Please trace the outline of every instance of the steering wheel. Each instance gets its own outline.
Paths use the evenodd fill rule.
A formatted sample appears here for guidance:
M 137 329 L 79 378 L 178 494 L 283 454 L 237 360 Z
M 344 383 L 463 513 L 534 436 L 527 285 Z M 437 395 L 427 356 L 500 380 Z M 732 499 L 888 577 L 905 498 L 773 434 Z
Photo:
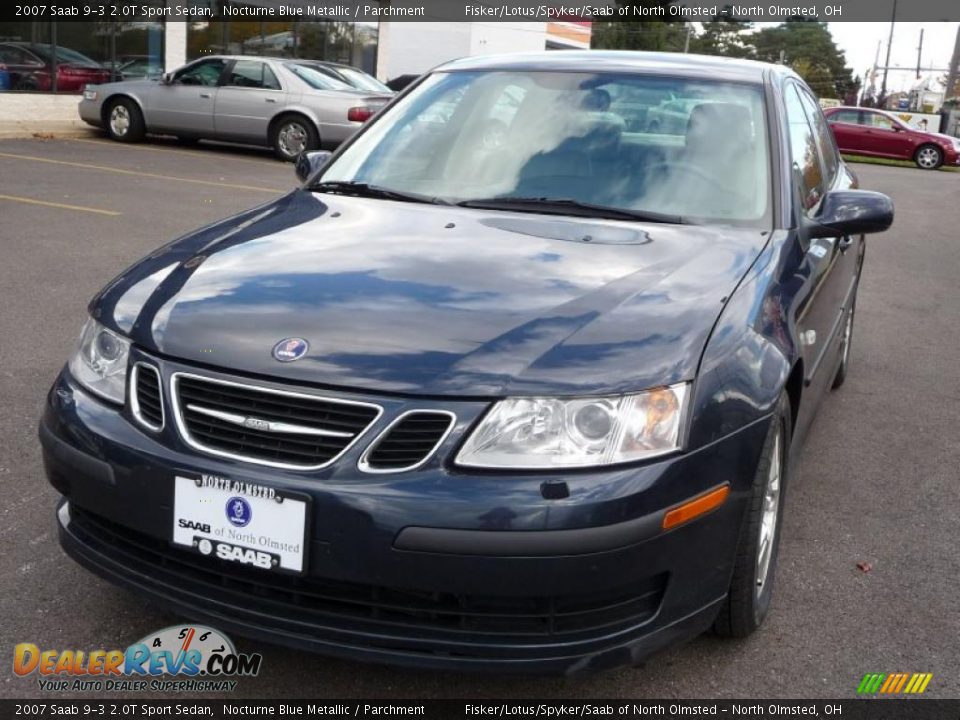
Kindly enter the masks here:
M 661 172 L 670 173 L 679 172 L 693 175 L 712 185 L 721 191 L 733 194 L 736 194 L 726 186 L 722 180 L 707 172 L 697 166 L 685 161 L 676 161 L 670 162 L 660 161 L 650 166 L 649 171 L 651 175 Z

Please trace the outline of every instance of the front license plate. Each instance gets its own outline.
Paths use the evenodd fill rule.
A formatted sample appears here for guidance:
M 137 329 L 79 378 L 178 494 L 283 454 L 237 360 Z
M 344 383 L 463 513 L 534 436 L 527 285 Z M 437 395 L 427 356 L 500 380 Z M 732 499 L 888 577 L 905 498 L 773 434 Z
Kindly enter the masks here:
M 268 487 L 207 475 L 199 479 L 176 476 L 175 483 L 173 526 L 173 544 L 189 547 L 202 554 L 246 566 L 267 570 L 303 573 L 305 560 L 307 501 Z

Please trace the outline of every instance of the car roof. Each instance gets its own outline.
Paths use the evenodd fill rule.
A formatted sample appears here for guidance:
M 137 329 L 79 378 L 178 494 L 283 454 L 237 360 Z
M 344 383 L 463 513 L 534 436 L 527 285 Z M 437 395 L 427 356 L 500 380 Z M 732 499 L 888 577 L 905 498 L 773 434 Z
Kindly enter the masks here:
M 901 119 L 892 111 L 880 108 L 851 106 L 837 106 L 830 108 L 823 109 L 824 114 L 831 114 L 837 111 L 843 110 L 872 112 L 881 114 L 900 121 Z
M 441 71 L 482 70 L 512 70 L 586 72 L 641 72 L 651 74 L 711 78 L 723 81 L 762 83 L 766 73 L 781 75 L 794 75 L 793 71 L 783 66 L 749 60 L 691 54 L 594 50 L 584 51 L 566 50 L 469 57 L 446 63 L 435 69 Z

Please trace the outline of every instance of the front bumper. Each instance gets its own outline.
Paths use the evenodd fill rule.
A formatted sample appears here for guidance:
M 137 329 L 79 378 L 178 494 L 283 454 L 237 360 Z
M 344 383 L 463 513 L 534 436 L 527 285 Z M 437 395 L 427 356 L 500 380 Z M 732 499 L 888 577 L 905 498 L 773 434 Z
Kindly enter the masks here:
M 758 422 L 695 452 L 641 466 L 563 476 L 466 474 L 435 459 L 415 472 L 368 476 L 356 471 L 356 448 L 327 470 L 308 473 L 271 469 L 201 455 L 170 437 L 158 439 L 139 429 L 123 413 L 90 397 L 64 372 L 51 391 L 40 429 L 45 468 L 52 484 L 65 496 L 58 513 L 61 544 L 70 556 L 103 578 L 145 594 L 190 618 L 229 632 L 344 657 L 426 667 L 559 673 L 639 662 L 653 652 L 701 633 L 712 621 L 726 592 L 751 482 L 768 421 Z M 308 564 L 305 576 L 295 578 L 241 567 L 172 547 L 173 476 L 212 473 L 312 495 Z M 730 499 L 712 513 L 666 533 L 659 530 L 664 510 L 723 482 L 731 485 Z M 541 488 L 543 481 L 566 482 L 570 496 L 547 500 Z M 449 456 L 459 439 L 455 431 L 438 454 Z M 400 408 L 390 408 L 378 422 L 386 424 Z
M 89 124 L 96 127 L 103 127 L 101 112 L 101 100 L 88 100 L 84 98 L 78 104 L 78 112 L 80 119 Z

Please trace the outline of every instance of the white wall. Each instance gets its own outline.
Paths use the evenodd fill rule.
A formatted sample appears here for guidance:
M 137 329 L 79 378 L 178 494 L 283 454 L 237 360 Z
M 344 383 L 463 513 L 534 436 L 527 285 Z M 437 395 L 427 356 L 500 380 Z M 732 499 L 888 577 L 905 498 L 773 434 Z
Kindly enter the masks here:
M 0 138 L 9 137 L 31 137 L 36 133 L 45 134 L 49 133 L 60 136 L 72 136 L 88 134 L 90 127 L 80 120 L 77 109 L 81 96 L 76 94 L 16 93 L 4 93 L 0 108 Z
M 377 74 L 381 79 L 388 79 L 405 74 L 420 74 L 443 62 L 470 54 L 471 38 L 471 26 L 466 23 L 444 22 L 380 22 L 380 29 Z
M 164 56 L 165 72 L 170 72 L 187 62 L 187 22 L 179 21 L 167 21 L 165 25 Z M 176 2 L 169 0 L 168 5 L 186 4 L 186 2 Z
M 386 22 L 380 22 L 377 75 L 385 80 L 406 74 L 420 74 L 444 62 L 466 56 L 515 52 L 545 50 L 546 23 L 516 23 L 506 22 L 488 23 L 446 22 Z
M 546 41 L 546 23 L 536 22 L 499 22 L 495 23 L 470 23 L 469 26 L 472 30 L 471 36 L 470 55 L 481 55 L 533 51 L 544 51 Z

